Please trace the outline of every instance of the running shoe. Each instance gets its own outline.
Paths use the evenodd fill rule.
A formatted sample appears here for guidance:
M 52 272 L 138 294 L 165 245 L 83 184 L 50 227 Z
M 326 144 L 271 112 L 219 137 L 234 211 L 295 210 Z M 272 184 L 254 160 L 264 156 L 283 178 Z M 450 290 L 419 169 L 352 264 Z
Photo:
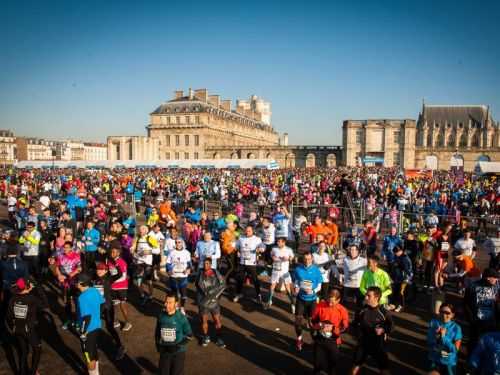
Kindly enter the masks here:
M 116 360 L 120 360 L 124 357 L 126 350 L 124 346 L 120 346 L 118 349 L 116 354 L 115 357 Z
M 71 326 L 72 322 L 69 320 L 68 320 L 63 323 L 61 328 L 64 330 L 68 330 Z
M 302 339 L 298 338 L 297 338 L 296 343 L 296 347 L 297 351 L 301 352 L 303 347 L 303 343 Z
M 132 328 L 132 324 L 130 322 L 126 322 L 122 329 L 122 331 L 128 331 Z
M 226 345 L 222 339 L 221 338 L 217 338 L 216 343 L 216 345 L 220 348 L 225 348 L 226 346 Z
M 120 328 L 121 324 L 119 321 L 115 321 L 113 326 L 115 327 L 113 328 Z
M 238 294 L 233 298 L 233 302 L 237 303 L 237 301 L 238 303 L 240 299 L 243 298 L 243 294 Z
M 207 334 L 207 336 L 204 336 L 202 340 L 202 345 L 203 347 L 207 347 L 210 342 L 210 338 Z
M 402 308 L 401 304 L 400 306 L 399 304 L 394 310 L 394 312 L 398 313 L 401 312 Z

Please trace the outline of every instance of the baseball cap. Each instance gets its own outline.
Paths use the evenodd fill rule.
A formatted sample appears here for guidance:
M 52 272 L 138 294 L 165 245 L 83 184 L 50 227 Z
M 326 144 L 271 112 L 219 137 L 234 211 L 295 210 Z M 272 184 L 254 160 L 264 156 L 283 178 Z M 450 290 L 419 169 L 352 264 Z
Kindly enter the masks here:
M 107 265 L 103 262 L 99 262 L 98 264 L 97 262 L 96 269 L 97 271 L 102 270 L 107 270 Z
M 18 291 L 20 291 L 20 292 L 26 289 L 27 287 L 27 283 L 25 279 L 24 278 L 20 278 L 16 281 L 15 285 Z

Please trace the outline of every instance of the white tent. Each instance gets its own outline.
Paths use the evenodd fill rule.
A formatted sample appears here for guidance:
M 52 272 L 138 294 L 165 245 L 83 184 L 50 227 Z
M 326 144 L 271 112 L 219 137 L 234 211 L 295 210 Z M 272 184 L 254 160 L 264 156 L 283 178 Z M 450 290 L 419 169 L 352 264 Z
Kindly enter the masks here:
M 480 175 L 487 174 L 500 174 L 500 162 L 495 162 L 479 161 L 476 165 L 475 169 L 474 170 L 475 173 Z

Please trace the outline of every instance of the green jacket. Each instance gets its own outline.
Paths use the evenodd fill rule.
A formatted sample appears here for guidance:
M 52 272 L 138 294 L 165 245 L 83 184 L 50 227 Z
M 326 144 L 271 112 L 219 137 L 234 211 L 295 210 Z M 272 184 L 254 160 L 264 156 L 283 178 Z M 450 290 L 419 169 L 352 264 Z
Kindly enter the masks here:
M 374 286 L 378 287 L 382 290 L 382 295 L 380 300 L 380 304 L 383 305 L 388 303 L 388 296 L 392 293 L 391 284 L 391 280 L 388 274 L 383 269 L 378 268 L 376 272 L 372 272 L 372 271 L 368 269 L 364 271 L 361 281 L 360 286 L 360 291 L 364 296 L 366 293 L 368 288 Z
M 192 329 L 185 315 L 183 315 L 178 309 L 173 315 L 169 315 L 163 310 L 158 317 L 155 333 L 155 341 L 158 352 L 164 350 L 172 354 L 185 351 L 186 349 L 185 345 L 189 337 L 192 337 Z

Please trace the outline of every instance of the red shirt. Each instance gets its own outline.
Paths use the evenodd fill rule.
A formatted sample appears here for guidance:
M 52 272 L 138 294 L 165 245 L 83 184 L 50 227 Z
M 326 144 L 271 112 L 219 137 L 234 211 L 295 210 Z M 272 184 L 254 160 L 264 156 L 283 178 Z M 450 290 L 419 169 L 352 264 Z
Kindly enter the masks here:
M 337 344 L 341 344 L 340 334 L 348 328 L 349 324 L 348 313 L 345 307 L 340 304 L 334 306 L 330 306 L 327 301 L 322 301 L 317 304 L 312 314 L 312 323 L 315 325 L 323 321 L 330 321 L 333 326 L 333 330 L 334 334 L 338 336 L 337 341 L 336 339 Z

